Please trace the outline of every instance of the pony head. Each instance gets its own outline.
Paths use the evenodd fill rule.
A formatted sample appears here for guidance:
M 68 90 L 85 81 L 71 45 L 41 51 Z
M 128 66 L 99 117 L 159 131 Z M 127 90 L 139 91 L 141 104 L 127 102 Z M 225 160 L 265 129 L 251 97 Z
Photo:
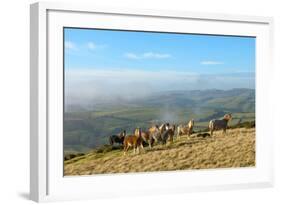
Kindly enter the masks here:
M 136 135 L 134 136 L 140 137 L 141 135 L 141 128 L 136 128 L 134 134 Z
M 121 137 L 125 137 L 126 135 L 126 130 L 124 130 L 118 135 Z
M 188 127 L 193 127 L 194 125 L 194 119 L 191 119 L 188 123 Z
M 170 126 L 169 122 L 168 124 L 167 122 L 165 125 L 165 130 L 168 130 Z
M 230 121 L 232 118 L 232 114 L 230 113 L 226 114 L 225 114 L 223 118 L 224 119 L 228 121 Z

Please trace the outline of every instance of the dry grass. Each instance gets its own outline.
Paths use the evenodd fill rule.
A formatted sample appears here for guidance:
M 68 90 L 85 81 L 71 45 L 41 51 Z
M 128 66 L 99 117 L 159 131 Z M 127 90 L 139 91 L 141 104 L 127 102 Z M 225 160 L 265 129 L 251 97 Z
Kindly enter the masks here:
M 218 168 L 245 167 L 255 166 L 255 128 L 248 129 L 244 128 L 240 128 L 238 129 L 228 130 L 226 136 L 220 131 L 214 133 L 214 137 L 200 138 L 196 137 L 196 133 L 189 138 L 185 136 L 175 140 L 174 143 L 165 145 L 158 145 L 149 150 L 149 148 L 145 148 L 145 152 L 140 154 L 133 154 L 131 150 L 125 157 L 122 150 L 115 150 L 105 153 L 97 153 L 93 152 L 86 155 L 74 158 L 65 162 L 64 171 L 64 175 L 86 175 L 106 173 L 117 173 L 140 172 L 162 171 L 175 170 L 197 169 Z

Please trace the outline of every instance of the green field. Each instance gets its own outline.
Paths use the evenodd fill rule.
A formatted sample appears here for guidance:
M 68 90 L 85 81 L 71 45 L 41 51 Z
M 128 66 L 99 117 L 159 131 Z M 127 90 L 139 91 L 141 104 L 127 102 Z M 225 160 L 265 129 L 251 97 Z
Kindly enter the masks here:
M 146 129 L 154 124 L 160 124 L 164 122 L 168 122 L 174 124 L 178 124 L 185 123 L 192 118 L 195 120 L 195 129 L 198 130 L 207 128 L 208 122 L 212 119 L 220 118 L 226 113 L 232 112 L 233 119 L 230 125 L 235 125 L 239 120 L 244 121 L 255 121 L 255 90 L 249 89 L 234 89 L 226 91 L 221 90 L 191 91 L 174 91 L 162 93 L 157 93 L 153 96 L 149 96 L 139 100 L 130 102 L 116 104 L 112 103 L 104 104 L 95 107 L 95 109 L 78 110 L 68 110 L 64 115 L 64 149 L 65 153 L 78 152 L 86 152 L 104 144 L 108 144 L 108 136 L 118 133 L 124 129 L 131 134 L 136 127 L 140 127 Z

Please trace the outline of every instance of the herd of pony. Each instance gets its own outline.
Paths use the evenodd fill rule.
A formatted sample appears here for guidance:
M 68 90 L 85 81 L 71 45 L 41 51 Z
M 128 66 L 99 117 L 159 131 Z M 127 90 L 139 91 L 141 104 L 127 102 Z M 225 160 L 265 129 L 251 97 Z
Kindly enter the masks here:
M 160 125 L 161 126 L 155 125 L 146 130 L 142 130 L 141 128 L 136 128 L 134 133 L 127 135 L 126 130 L 124 130 L 120 133 L 116 135 L 110 135 L 109 140 L 110 145 L 115 145 L 113 143 L 122 144 L 124 149 L 124 156 L 131 147 L 134 153 L 139 153 L 140 149 L 144 150 L 143 144 L 145 143 L 149 145 L 150 150 L 154 144 L 160 143 L 165 144 L 169 141 L 169 142 L 173 142 L 174 137 L 179 137 L 183 135 L 187 135 L 190 136 L 193 132 L 194 124 L 194 120 L 192 119 L 186 124 L 182 124 L 177 126 L 175 125 L 171 125 L 167 122 Z M 197 136 L 207 137 L 205 136 L 212 136 L 215 130 L 221 130 L 225 133 L 227 128 L 228 122 L 232 119 L 232 115 L 230 113 L 224 115 L 222 119 L 215 119 L 210 121 L 208 127 L 210 133 L 201 133 Z

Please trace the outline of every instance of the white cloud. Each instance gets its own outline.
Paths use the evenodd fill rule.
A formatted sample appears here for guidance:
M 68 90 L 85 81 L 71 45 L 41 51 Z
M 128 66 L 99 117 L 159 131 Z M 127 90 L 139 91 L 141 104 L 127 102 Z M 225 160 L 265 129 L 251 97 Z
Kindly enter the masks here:
M 124 56 L 129 59 L 137 60 L 142 59 L 165 59 L 173 57 L 169 54 L 165 53 L 147 52 L 141 54 L 137 54 L 129 52 L 130 53 L 125 53 Z
M 64 45 L 66 50 L 69 51 L 73 52 L 75 51 L 79 51 L 80 53 L 84 51 L 86 51 L 86 49 L 93 51 L 98 49 L 102 49 L 108 46 L 104 44 L 99 44 L 92 42 L 91 41 L 83 44 L 78 44 L 74 42 L 70 41 L 65 41 L 65 44 Z
M 135 55 L 137 54 L 131 53 L 127 53 L 124 55 L 126 58 L 133 59 L 139 59 L 139 56 Z
M 104 44 L 97 44 L 93 42 L 88 42 L 86 45 L 89 50 L 91 50 L 102 49 L 106 47 L 106 45 Z
M 64 45 L 66 49 L 71 50 L 76 50 L 77 48 L 76 44 L 70 41 L 66 41 Z
M 92 42 L 88 42 L 87 45 L 87 47 L 91 50 L 93 50 L 97 48 L 96 44 Z
M 169 54 L 156 53 L 152 52 L 147 52 L 143 54 L 143 58 L 155 58 L 160 59 L 165 58 L 169 58 L 172 56 Z
M 218 65 L 225 64 L 223 62 L 219 61 L 204 61 L 200 62 L 200 64 L 205 65 Z

